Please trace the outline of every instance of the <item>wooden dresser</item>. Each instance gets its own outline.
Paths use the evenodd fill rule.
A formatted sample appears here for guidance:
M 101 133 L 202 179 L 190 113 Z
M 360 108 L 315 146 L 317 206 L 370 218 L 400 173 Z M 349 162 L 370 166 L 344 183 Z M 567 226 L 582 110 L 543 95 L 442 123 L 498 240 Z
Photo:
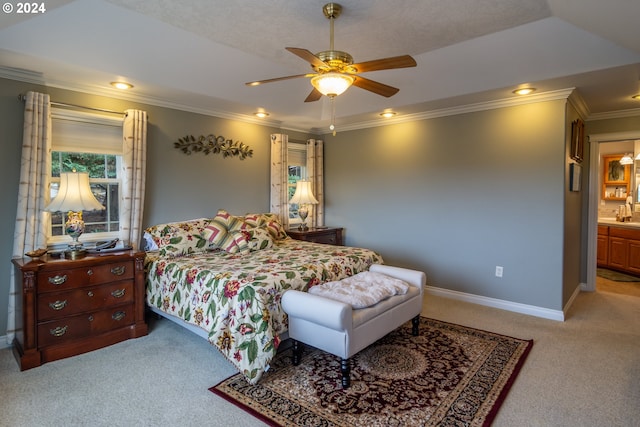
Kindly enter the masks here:
M 14 341 L 14 353 L 22 370 L 33 368 L 47 362 L 72 356 L 107 346 L 128 339 L 146 335 L 148 330 L 144 317 L 145 297 L 144 262 L 145 252 L 124 251 L 107 254 L 91 255 L 75 260 L 57 259 L 46 256 L 41 259 L 17 258 L 12 260 L 16 270 L 17 291 L 16 312 L 16 337 Z
M 343 246 L 343 228 L 329 227 L 325 227 L 315 228 L 311 227 L 306 230 L 302 230 L 295 228 L 287 229 L 287 234 L 294 239 L 327 244 Z

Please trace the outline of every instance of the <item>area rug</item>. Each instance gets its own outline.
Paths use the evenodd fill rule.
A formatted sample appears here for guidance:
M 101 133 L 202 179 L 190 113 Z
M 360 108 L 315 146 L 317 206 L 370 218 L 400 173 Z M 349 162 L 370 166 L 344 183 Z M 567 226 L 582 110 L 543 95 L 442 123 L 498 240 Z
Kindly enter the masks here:
M 640 282 L 640 277 L 638 277 L 619 272 L 612 270 L 601 268 L 597 268 L 597 276 L 610 280 L 614 281 L 623 282 Z
M 422 317 L 419 337 L 412 336 L 410 322 L 380 340 L 354 356 L 351 361 L 351 386 L 344 391 L 341 386 L 340 358 L 307 346 L 300 365 L 292 366 L 290 349 L 278 354 L 269 370 L 256 385 L 249 385 L 241 374 L 235 374 L 209 390 L 237 405 L 272 426 L 490 426 L 533 345 L 533 340 L 524 340 Z

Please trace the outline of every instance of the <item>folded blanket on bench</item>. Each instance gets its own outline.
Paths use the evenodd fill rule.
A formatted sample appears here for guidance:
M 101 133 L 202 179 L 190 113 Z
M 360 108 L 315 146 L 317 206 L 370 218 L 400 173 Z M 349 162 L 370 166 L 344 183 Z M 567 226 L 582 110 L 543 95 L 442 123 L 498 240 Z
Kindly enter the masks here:
M 339 301 L 349 304 L 355 309 L 365 308 L 374 305 L 383 300 L 392 296 L 406 294 L 409 288 L 408 284 L 401 280 L 380 273 L 365 271 L 339 281 L 329 282 L 309 288 L 308 293 Z

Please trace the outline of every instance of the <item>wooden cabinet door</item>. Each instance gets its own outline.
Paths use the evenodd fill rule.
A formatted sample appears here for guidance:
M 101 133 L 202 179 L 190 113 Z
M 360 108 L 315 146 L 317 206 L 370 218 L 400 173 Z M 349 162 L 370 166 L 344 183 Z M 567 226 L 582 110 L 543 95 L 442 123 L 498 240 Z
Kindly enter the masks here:
M 613 237 L 609 237 L 609 260 L 608 265 L 615 268 L 626 269 L 628 265 L 628 252 L 629 254 L 628 245 L 628 240 L 623 238 Z
M 597 265 L 605 268 L 608 264 L 609 240 L 608 236 L 598 235 L 597 240 Z
M 628 244 L 628 267 L 629 271 L 633 272 L 640 275 L 640 241 L 636 240 L 631 240 Z

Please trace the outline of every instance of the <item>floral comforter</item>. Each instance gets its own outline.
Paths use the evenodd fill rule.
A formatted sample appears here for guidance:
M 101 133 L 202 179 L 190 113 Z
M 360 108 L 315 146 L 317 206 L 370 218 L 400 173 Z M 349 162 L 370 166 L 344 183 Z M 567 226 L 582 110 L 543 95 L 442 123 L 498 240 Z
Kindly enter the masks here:
M 327 245 L 294 240 L 288 238 L 276 242 L 272 248 L 251 252 L 247 255 L 231 254 L 221 250 L 188 256 L 168 258 L 159 256 L 157 252 L 147 252 L 146 263 L 147 276 L 146 283 L 147 304 L 204 329 L 209 333 L 209 341 L 221 351 L 223 355 L 241 371 L 250 383 L 255 384 L 266 370 L 276 353 L 280 340 L 279 336 L 287 330 L 288 320 L 280 305 L 282 294 L 289 289 L 305 290 L 316 284 L 338 280 L 366 270 L 371 264 L 383 262 L 381 256 L 368 249 Z

